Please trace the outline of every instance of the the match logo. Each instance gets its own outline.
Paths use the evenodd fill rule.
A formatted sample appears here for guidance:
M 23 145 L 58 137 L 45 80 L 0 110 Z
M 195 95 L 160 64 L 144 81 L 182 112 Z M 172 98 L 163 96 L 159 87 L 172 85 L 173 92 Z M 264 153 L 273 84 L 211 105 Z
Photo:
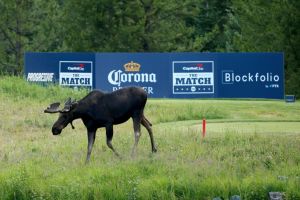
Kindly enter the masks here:
M 79 87 L 83 86 L 92 87 L 92 81 L 93 83 L 92 74 L 92 61 L 60 61 L 59 64 L 60 71 L 59 80 L 60 85 L 67 86 L 72 86 Z
M 214 61 L 173 61 L 173 94 L 210 94 L 214 93 Z

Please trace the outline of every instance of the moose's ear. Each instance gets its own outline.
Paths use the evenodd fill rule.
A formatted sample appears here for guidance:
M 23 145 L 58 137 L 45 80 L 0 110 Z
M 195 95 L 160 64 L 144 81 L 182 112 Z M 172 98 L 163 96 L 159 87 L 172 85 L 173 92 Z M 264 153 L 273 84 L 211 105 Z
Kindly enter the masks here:
M 54 103 L 49 105 L 51 106 L 47 107 L 48 108 L 44 110 L 44 113 L 57 113 L 61 110 L 59 110 L 60 103 L 58 102 Z
M 65 113 L 69 112 L 77 106 L 78 102 L 75 100 L 73 100 L 73 102 L 71 98 L 67 98 L 69 99 L 65 102 L 65 104 L 64 108 L 60 111 L 58 112 Z
M 78 105 L 78 101 L 77 103 L 76 99 L 74 99 L 71 104 L 72 105 L 72 109 L 76 107 Z
M 66 100 L 65 105 L 65 106 L 70 105 L 71 105 L 72 101 L 71 97 L 70 97 Z

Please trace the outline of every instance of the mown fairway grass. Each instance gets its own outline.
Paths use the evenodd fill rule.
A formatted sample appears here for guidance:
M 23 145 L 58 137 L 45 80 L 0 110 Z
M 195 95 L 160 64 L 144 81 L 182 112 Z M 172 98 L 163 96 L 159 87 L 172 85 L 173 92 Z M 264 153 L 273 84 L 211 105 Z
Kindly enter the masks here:
M 113 143 L 123 158 L 119 159 L 106 147 L 104 129 L 99 129 L 89 165 L 84 164 L 87 142 L 86 131 L 80 120 L 75 121 L 75 131 L 68 127 L 58 136 L 52 136 L 51 127 L 58 115 L 44 115 L 43 109 L 56 100 L 63 101 L 69 96 L 79 99 L 85 95 L 86 91 L 73 91 L 56 87 L 46 88 L 28 84 L 20 78 L 0 77 L 0 199 L 189 199 L 211 199 L 218 196 L 228 200 L 231 195 L 239 195 L 244 199 L 267 199 L 269 191 L 279 191 L 284 193 L 286 199 L 300 199 L 300 103 L 288 104 L 282 101 L 242 100 L 182 100 L 150 99 L 146 107 L 145 114 L 153 124 L 154 135 L 158 148 L 158 153 L 154 155 L 150 153 L 150 143 L 148 134 L 144 128 L 138 148 L 138 155 L 131 159 L 130 154 L 134 140 L 131 120 L 124 124 L 115 127 Z M 204 116 L 207 120 L 207 136 L 201 139 L 201 120 Z

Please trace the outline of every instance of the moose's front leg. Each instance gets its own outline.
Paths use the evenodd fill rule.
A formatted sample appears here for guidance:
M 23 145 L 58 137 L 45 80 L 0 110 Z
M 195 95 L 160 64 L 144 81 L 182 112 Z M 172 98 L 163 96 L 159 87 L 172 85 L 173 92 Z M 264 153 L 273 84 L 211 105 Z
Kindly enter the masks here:
M 94 143 L 96 134 L 96 130 L 89 130 L 87 131 L 88 141 L 88 146 L 87 151 L 86 164 L 89 162 L 91 153 L 92 152 L 92 148 Z

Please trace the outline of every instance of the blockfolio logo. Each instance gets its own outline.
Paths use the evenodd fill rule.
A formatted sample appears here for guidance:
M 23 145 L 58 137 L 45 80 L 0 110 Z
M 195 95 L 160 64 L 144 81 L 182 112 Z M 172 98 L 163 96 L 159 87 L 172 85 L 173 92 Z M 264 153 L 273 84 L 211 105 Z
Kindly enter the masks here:
M 261 85 L 266 88 L 280 88 L 280 76 L 277 74 L 270 72 L 263 73 L 255 72 L 242 73 L 238 73 L 233 70 L 223 70 L 222 73 L 222 84 L 250 84 Z
M 60 85 L 67 86 L 85 86 L 92 87 L 92 81 L 93 83 L 92 76 L 92 61 L 60 61 L 59 64 L 60 73 L 59 77 L 59 81 Z
M 173 61 L 173 94 L 210 94 L 214 93 L 214 61 Z
M 257 73 L 259 72 L 253 73 L 243 73 L 245 74 L 236 73 L 232 70 L 223 70 L 222 73 L 222 83 L 225 84 L 243 83 L 248 83 L 263 82 L 261 83 L 268 82 L 279 82 L 280 78 L 279 75 L 275 74 L 271 73 L 273 72 L 263 73 Z

